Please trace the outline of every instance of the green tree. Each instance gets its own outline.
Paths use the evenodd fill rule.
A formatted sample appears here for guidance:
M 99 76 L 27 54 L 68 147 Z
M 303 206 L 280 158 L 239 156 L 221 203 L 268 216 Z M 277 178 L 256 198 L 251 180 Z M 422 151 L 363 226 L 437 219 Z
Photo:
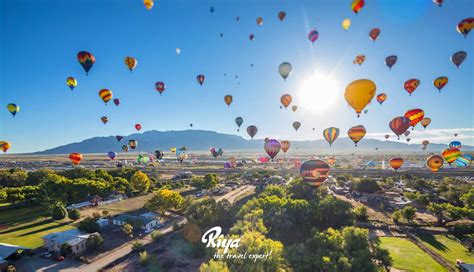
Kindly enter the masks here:
M 72 249 L 71 245 L 70 245 L 66 243 L 65 243 L 60 246 L 60 252 L 61 256 L 67 257 L 68 255 L 72 254 Z
M 159 230 L 155 230 L 151 232 L 151 236 L 153 240 L 154 241 L 156 242 L 160 240 L 162 236 L 162 234 Z
M 79 219 L 81 215 L 79 211 L 80 210 L 74 209 L 69 212 L 68 213 L 68 218 L 74 221 Z
M 362 178 L 355 181 L 355 190 L 360 192 L 369 193 L 374 193 L 378 191 L 380 191 L 380 187 L 377 182 L 376 180 L 369 178 Z
M 354 210 L 355 218 L 359 221 L 366 222 L 368 218 L 367 209 L 368 208 L 364 205 L 357 207 Z
M 93 250 L 98 249 L 102 247 L 104 243 L 104 240 L 101 235 L 97 233 L 98 234 L 93 234 L 88 237 L 86 241 L 87 250 L 88 249 Z
M 469 190 L 470 191 L 466 193 L 461 196 L 460 200 L 464 203 L 465 207 L 466 207 L 470 209 L 474 209 L 474 188 L 473 188 Z
M 401 216 L 407 220 L 408 222 L 412 222 L 412 221 L 415 217 L 417 210 L 417 209 L 412 206 L 406 206 L 399 212 L 401 212 Z
M 398 224 L 400 219 L 401 219 L 402 216 L 400 210 L 395 210 L 392 214 L 392 219 L 396 225 L 397 224 Z
M 146 250 L 145 250 L 139 253 L 139 261 L 140 265 L 145 266 L 148 264 L 149 260 L 150 259 L 148 254 Z
M 146 193 L 148 190 L 151 184 L 150 180 L 146 174 L 140 171 L 138 171 L 134 173 L 130 180 L 131 186 L 134 191 L 138 191 L 140 193 Z
M 78 225 L 78 229 L 84 232 L 89 233 L 100 232 L 100 227 L 99 225 L 94 218 L 90 217 L 86 217 L 86 218 L 79 222 Z
M 203 263 L 199 268 L 199 272 L 230 272 L 230 270 L 227 266 L 225 262 L 213 260 L 212 259 L 207 263 Z
M 202 229 L 206 229 L 210 227 L 216 226 L 220 226 L 224 228 L 228 228 L 232 223 L 232 219 L 233 217 L 230 211 L 231 207 L 230 203 L 226 200 L 219 202 L 212 198 L 208 198 L 198 201 L 194 201 L 188 205 L 185 211 L 185 215 L 188 220 L 189 221 L 198 225 Z
M 128 236 L 128 237 L 132 237 L 133 235 L 133 226 L 130 224 L 123 224 L 121 228 L 124 234 Z
M 52 218 L 55 220 L 61 220 L 67 217 L 68 216 L 68 212 L 67 211 L 63 205 L 57 205 L 52 211 Z
M 155 192 L 153 197 L 147 201 L 147 202 L 144 206 L 145 209 L 152 211 L 158 211 L 162 214 L 171 209 L 180 209 L 184 202 L 184 198 L 178 193 L 174 191 L 167 189 L 161 189 Z

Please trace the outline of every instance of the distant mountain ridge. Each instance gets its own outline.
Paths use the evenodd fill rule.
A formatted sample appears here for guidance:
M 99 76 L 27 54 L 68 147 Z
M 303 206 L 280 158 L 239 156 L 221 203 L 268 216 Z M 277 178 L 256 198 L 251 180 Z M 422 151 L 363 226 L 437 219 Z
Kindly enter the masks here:
M 189 150 L 200 151 L 207 151 L 210 147 L 223 148 L 224 150 L 243 151 L 261 151 L 263 147 L 263 139 L 249 140 L 237 135 L 219 133 L 214 131 L 196 130 L 170 131 L 158 131 L 154 130 L 141 133 L 132 134 L 124 137 L 122 141 L 118 142 L 114 136 L 89 138 L 80 142 L 67 144 L 35 153 L 34 154 L 52 155 L 55 154 L 68 154 L 72 152 L 89 153 L 104 153 L 110 151 L 121 151 L 121 146 L 128 143 L 128 140 L 134 139 L 139 143 L 135 151 L 150 152 L 156 150 L 162 150 L 166 151 L 173 147 L 187 146 Z M 301 151 L 311 150 L 323 152 L 340 151 L 374 151 L 376 147 L 381 151 L 421 151 L 421 145 L 390 141 L 383 141 L 375 139 L 364 139 L 358 143 L 358 147 L 355 150 L 354 143 L 348 138 L 340 138 L 335 141 L 331 148 L 325 140 L 291 141 L 291 149 L 297 149 Z M 428 151 L 440 151 L 448 147 L 446 144 L 435 144 L 433 143 L 429 145 Z M 463 151 L 474 151 L 474 146 L 463 146 Z

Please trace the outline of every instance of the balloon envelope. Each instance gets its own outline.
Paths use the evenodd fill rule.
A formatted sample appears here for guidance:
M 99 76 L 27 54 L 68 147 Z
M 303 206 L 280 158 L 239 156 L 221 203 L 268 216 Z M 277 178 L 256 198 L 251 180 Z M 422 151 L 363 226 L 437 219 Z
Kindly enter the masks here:
M 395 170 L 397 170 L 403 165 L 404 161 L 402 158 L 398 157 L 394 158 L 393 157 L 390 161 L 390 166 Z
M 291 74 L 292 70 L 292 65 L 288 62 L 284 62 L 279 66 L 278 71 L 279 73 L 286 82 L 287 77 Z
M 328 142 L 331 147 L 332 145 L 332 144 L 338 137 L 340 132 L 339 128 L 333 127 L 328 127 L 330 128 L 326 128 L 323 132 L 323 136 L 327 142 Z
M 70 153 L 69 158 L 72 163 L 72 164 L 77 165 L 80 163 L 83 158 L 83 155 L 79 153 Z
M 390 70 L 397 61 L 398 57 L 396 55 L 392 55 L 387 57 L 386 56 L 385 63 L 389 68 Z
M 393 118 L 389 124 L 389 126 L 393 132 L 397 135 L 397 136 L 399 140 L 399 136 L 403 134 L 410 126 L 410 121 L 407 117 L 401 116 L 399 117 L 397 117 Z
M 276 155 L 277 155 L 281 148 L 281 145 L 279 141 L 275 139 L 270 139 L 264 143 L 264 148 L 266 152 L 270 157 L 273 160 Z
M 348 104 L 355 110 L 358 117 L 362 111 L 371 101 L 375 94 L 376 88 L 375 83 L 370 80 L 366 79 L 360 79 L 350 83 L 346 88 L 344 96 Z
M 467 52 L 463 51 L 459 51 L 455 53 L 454 53 L 451 58 L 451 62 L 458 68 L 464 61 L 467 57 Z
M 252 140 L 253 138 L 257 133 L 258 130 L 256 126 L 252 125 L 251 125 L 247 127 L 247 132 L 248 134 L 251 138 Z
M 439 169 L 443 166 L 444 162 L 443 158 L 441 156 L 437 155 L 433 155 L 428 158 L 426 162 L 427 167 L 433 172 L 438 172 Z
M 365 136 L 366 132 L 366 130 L 364 126 L 363 125 L 359 125 L 353 127 L 348 130 L 348 135 L 351 140 L 355 143 L 355 146 L 357 146 L 357 143 Z
M 114 160 L 117 155 L 117 153 L 112 151 L 111 151 L 107 153 L 108 157 L 112 160 Z
M 311 185 L 316 186 L 320 186 L 326 179 L 328 175 L 330 170 L 330 166 L 325 162 L 321 160 L 310 160 L 303 163 L 300 168 L 300 174 L 303 179 L 303 181 Z

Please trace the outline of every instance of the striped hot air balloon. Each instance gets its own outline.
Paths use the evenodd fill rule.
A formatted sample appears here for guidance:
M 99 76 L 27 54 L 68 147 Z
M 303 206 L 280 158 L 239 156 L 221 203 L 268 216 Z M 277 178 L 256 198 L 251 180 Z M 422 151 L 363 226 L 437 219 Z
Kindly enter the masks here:
M 289 150 L 291 143 L 290 145 L 290 141 L 286 140 L 281 140 L 280 142 L 281 146 L 281 150 L 285 153 Z
M 416 89 L 419 85 L 420 84 L 420 80 L 416 79 L 408 79 L 404 84 L 404 89 L 409 93 L 410 97 L 411 95 Z
M 330 170 L 330 166 L 325 162 L 321 160 L 310 160 L 303 163 L 300 168 L 300 174 L 303 179 L 303 181 L 309 184 L 310 185 L 316 186 L 320 186 L 326 179 L 328 175 Z
M 87 76 L 90 69 L 91 69 L 95 62 L 96 61 L 94 56 L 90 53 L 86 51 L 82 51 L 77 54 L 77 58 L 79 62 L 85 71 L 86 73 Z
M 399 138 L 410 126 L 410 121 L 407 117 L 401 116 L 399 117 L 397 117 L 393 118 L 389 124 L 389 126 L 393 132 L 397 135 L 398 139 L 401 139 Z
M 319 35 L 318 31 L 314 30 L 310 31 L 308 35 L 308 39 L 314 44 L 314 42 L 318 39 Z
M 461 34 L 466 38 L 469 33 L 474 27 L 474 18 L 472 17 L 462 20 L 457 26 L 457 31 Z
M 333 127 L 328 127 L 330 128 L 326 128 L 323 132 L 323 136 L 327 142 L 328 142 L 331 147 L 332 145 L 332 144 L 338 137 L 340 132 L 339 128 Z
M 398 157 L 394 158 L 393 157 L 390 161 L 390 166 L 395 170 L 397 170 L 403 165 L 404 161 L 402 158 Z
M 77 80 L 73 77 L 68 77 L 66 80 L 67 85 L 71 90 L 72 91 L 77 85 Z
M 106 105 L 107 105 L 107 101 L 108 103 L 113 97 L 112 91 L 108 89 L 103 89 L 99 91 L 99 97 L 103 100 Z
M 461 151 L 459 149 L 455 148 L 450 148 L 443 150 L 441 156 L 450 164 L 456 160 L 456 159 L 462 155 Z
M 275 139 L 270 139 L 267 141 L 265 141 L 264 146 L 264 148 L 266 152 L 270 157 L 273 160 L 275 157 L 279 152 L 281 148 L 281 145 L 279 141 Z
M 366 130 L 364 126 L 363 125 L 359 125 L 353 127 L 348 130 L 348 135 L 350 139 L 354 142 L 356 147 L 357 147 L 357 143 L 365 136 L 366 132 Z
M 409 110 L 403 115 L 410 120 L 410 126 L 412 126 L 412 130 L 424 117 L 424 111 L 421 109 L 413 109 Z
M 433 83 L 436 88 L 437 88 L 440 93 L 441 91 L 441 89 L 445 87 L 444 86 L 448 83 L 448 78 L 444 76 L 442 76 L 437 78 L 436 78 Z
M 69 158 L 72 164 L 77 165 L 80 163 L 83 158 L 83 155 L 79 153 L 70 153 Z
M 0 141 L 0 148 L 5 154 L 11 147 L 11 143 L 7 141 Z

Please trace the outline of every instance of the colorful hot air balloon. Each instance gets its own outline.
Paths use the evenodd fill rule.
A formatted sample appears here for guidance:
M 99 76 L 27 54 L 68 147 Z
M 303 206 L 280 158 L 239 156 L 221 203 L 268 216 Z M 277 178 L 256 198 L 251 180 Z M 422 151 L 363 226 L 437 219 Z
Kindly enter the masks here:
M 280 142 L 282 151 L 285 153 L 289 150 L 290 146 L 290 141 L 286 140 L 281 140 Z
M 399 138 L 410 126 L 410 121 L 407 117 L 401 116 L 402 117 L 397 117 L 393 118 L 389 124 L 389 126 L 393 132 L 397 135 L 398 139 L 401 139 Z
M 292 109 L 293 112 L 297 112 L 295 111 L 299 108 L 295 105 L 293 105 L 291 109 Z
M 353 64 L 358 64 L 359 66 L 363 64 L 364 62 L 366 57 L 364 56 L 366 55 L 357 55 L 353 61 Z
M 73 77 L 68 77 L 66 80 L 67 85 L 71 90 L 72 91 L 77 85 L 77 80 Z
M 80 163 L 83 158 L 83 155 L 79 153 L 70 153 L 69 158 L 72 163 L 72 164 L 77 165 Z
M 286 12 L 285 11 L 281 11 L 278 13 L 278 17 L 281 22 L 283 22 L 286 16 Z
M 352 3 L 351 7 L 352 11 L 356 14 L 358 14 L 358 13 L 362 8 L 365 4 L 365 1 L 363 0 L 353 0 Z
M 264 143 L 264 148 L 266 152 L 272 160 L 273 160 L 276 155 L 277 155 L 281 148 L 281 145 L 279 141 L 275 139 L 270 139 Z
M 410 97 L 411 95 L 416 89 L 419 85 L 420 84 L 420 80 L 416 79 L 408 79 L 404 84 L 404 86 L 405 90 L 409 93 Z
M 285 95 L 282 95 L 280 99 L 281 103 L 285 108 L 285 109 L 291 104 L 292 100 L 292 96 L 288 94 L 283 94 Z
M 117 153 L 112 151 L 109 151 L 107 154 L 110 159 L 113 160 L 114 160 L 117 155 Z
M 318 31 L 314 30 L 310 31 L 308 35 L 308 39 L 314 44 L 314 42 L 318 39 L 319 35 Z
M 130 71 L 131 72 L 135 69 L 137 65 L 137 61 L 136 58 L 131 57 L 127 56 L 128 57 L 125 57 L 124 61 L 126 65 Z
M 156 159 L 161 160 L 163 157 L 164 156 L 164 152 L 160 150 L 156 150 L 154 151 Z
M 128 145 L 122 145 L 122 151 L 127 152 L 128 152 L 129 148 Z
M 137 146 L 138 142 L 139 141 L 134 140 L 129 140 L 128 145 L 133 151 Z
M 341 25 L 342 25 L 343 28 L 346 32 L 348 30 L 351 24 L 351 20 L 347 18 L 343 20 Z
M 362 111 L 371 101 L 374 96 L 376 91 L 376 87 L 375 83 L 370 80 L 366 79 L 360 79 L 350 83 L 346 88 L 344 96 L 349 105 L 356 111 L 358 118 Z
M 7 141 L 0 141 L 0 148 L 5 154 L 11 147 L 11 143 Z
M 7 103 L 7 109 L 13 116 L 14 118 L 16 114 L 20 111 L 20 107 L 17 105 L 13 103 L 9 103 L 8 105 Z
M 364 126 L 363 125 L 359 125 L 353 127 L 348 130 L 348 135 L 350 139 L 354 142 L 356 147 L 357 147 L 357 143 L 365 136 L 366 132 L 366 130 Z
M 197 76 L 197 79 L 198 83 L 202 86 L 205 80 L 206 79 L 204 75 L 200 74 Z
M 104 125 L 109 121 L 108 117 L 104 116 L 102 116 L 101 118 L 101 122 L 102 121 Z
M 278 71 L 279 73 L 286 82 L 287 77 L 291 74 L 292 70 L 292 65 L 288 62 L 284 62 L 279 66 Z
M 262 26 L 263 24 L 263 18 L 262 17 L 258 17 L 256 20 L 257 25 Z
M 160 94 L 161 97 L 161 94 L 165 91 L 166 87 L 165 83 L 160 81 L 155 83 L 155 88 Z
M 408 131 L 406 131 L 403 133 L 405 136 L 406 138 L 410 133 L 410 131 L 406 130 Z
M 79 62 L 85 71 L 86 73 L 87 76 L 89 71 L 90 70 L 95 62 L 95 57 L 90 53 L 86 51 L 82 51 L 77 54 L 77 58 Z
M 451 62 L 458 68 L 464 61 L 467 57 L 467 52 L 463 51 L 459 51 L 455 53 L 451 56 Z
M 454 162 L 458 167 L 468 167 L 472 161 L 465 157 L 461 156 L 457 158 Z
M 296 121 L 295 120 L 292 125 L 296 132 L 299 128 L 300 128 L 301 124 L 300 122 Z
M 443 150 L 441 156 L 450 164 L 456 160 L 456 159 L 462 155 L 461 151 L 459 149 L 455 148 L 450 148 Z
M 396 55 L 392 55 L 385 58 L 385 64 L 389 67 L 390 71 L 393 66 L 397 61 L 398 57 Z
M 313 186 L 320 186 L 326 179 L 328 175 L 330 170 L 330 166 L 325 162 L 321 160 L 310 160 L 303 163 L 300 168 L 300 174 L 303 179 L 303 181 Z
M 448 78 L 444 76 L 443 76 L 436 78 L 433 83 L 434 85 L 438 90 L 440 92 L 443 87 L 448 83 Z
M 390 135 L 389 134 L 385 134 L 384 137 L 386 140 L 389 139 Z
M 457 141 L 452 141 L 451 143 L 450 141 L 449 148 L 454 149 L 454 148 L 461 149 L 462 147 L 462 146 L 461 142 Z
M 248 135 L 252 138 L 251 139 L 253 139 L 253 137 L 257 134 L 258 130 L 256 126 L 252 125 L 251 125 L 247 127 L 247 131 Z
M 437 5 L 439 6 L 437 7 L 441 7 L 444 0 L 433 0 L 433 3 Z
M 144 4 L 147 10 L 151 10 L 154 4 L 154 1 L 152 0 L 144 0 Z
M 404 161 L 402 158 L 398 157 L 394 158 L 393 157 L 390 161 L 390 166 L 395 170 L 397 170 L 403 165 Z
M 434 173 L 438 172 L 439 169 L 443 166 L 444 162 L 443 158 L 441 156 L 437 155 L 433 155 L 428 158 L 426 162 L 427 167 Z
M 233 100 L 233 96 L 231 95 L 227 95 L 224 97 L 224 101 L 229 107 L 230 105 L 231 104 Z
M 380 30 L 379 28 L 374 28 L 369 32 L 369 36 L 371 40 L 372 39 L 375 43 L 375 41 L 378 37 L 379 36 L 381 31 Z
M 461 34 L 466 38 L 469 33 L 474 27 L 474 18 L 472 17 L 462 20 L 457 26 L 457 31 Z
M 382 105 L 383 102 L 387 99 L 387 95 L 384 93 L 380 93 L 382 94 L 378 94 L 376 98 L 380 105 Z
M 117 141 L 119 142 L 123 140 L 124 137 L 119 135 L 118 135 L 116 136 L 115 136 Z
M 108 102 L 112 99 L 113 95 L 112 91 L 108 89 L 103 89 L 99 91 L 99 97 L 103 100 L 106 105 L 107 105 L 107 101 Z
M 241 126 L 243 122 L 243 118 L 241 117 L 237 117 L 235 120 L 236 125 L 237 123 L 238 129 L 237 131 L 239 131 L 240 127 Z
M 142 127 L 141 124 L 137 124 L 139 123 L 135 124 L 135 126 L 134 126 L 137 131 L 140 131 Z
M 403 115 L 410 120 L 410 126 L 412 126 L 412 130 L 424 117 L 424 111 L 420 109 L 413 109 L 409 110 Z
M 428 118 L 427 117 L 423 118 L 420 122 L 421 124 L 425 129 L 431 122 L 431 118 Z
M 331 147 L 332 145 L 332 144 L 338 137 L 340 132 L 339 128 L 333 127 L 328 127 L 330 128 L 326 128 L 323 132 L 323 136 L 327 142 L 328 142 Z

